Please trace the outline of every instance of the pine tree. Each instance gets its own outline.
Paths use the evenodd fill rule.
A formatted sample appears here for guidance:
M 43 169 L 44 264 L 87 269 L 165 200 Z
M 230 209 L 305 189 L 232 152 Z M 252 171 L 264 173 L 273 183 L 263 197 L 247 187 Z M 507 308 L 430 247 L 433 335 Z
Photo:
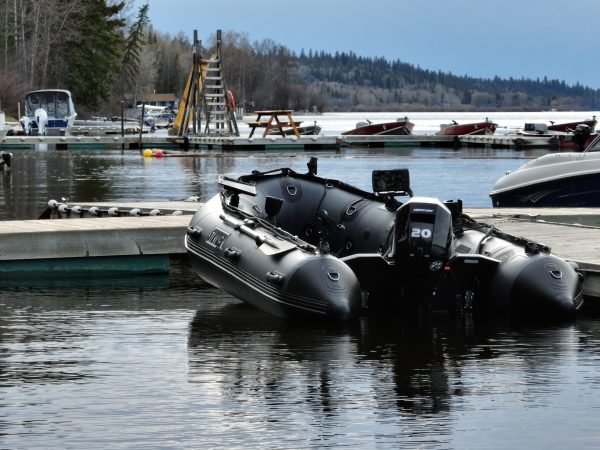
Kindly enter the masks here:
M 122 57 L 123 71 L 132 86 L 134 80 L 137 78 L 140 65 L 140 54 L 142 47 L 145 43 L 144 32 L 149 23 L 148 13 L 149 5 L 145 4 L 139 9 L 136 21 L 131 26 L 126 41 L 125 50 Z
M 125 4 L 121 2 L 110 5 L 104 0 L 89 0 L 79 13 L 79 17 L 74 22 L 74 26 L 78 29 L 76 34 L 84 38 L 67 43 L 66 57 L 69 61 L 66 65 L 69 71 L 66 75 L 67 83 L 74 95 L 77 105 L 94 110 L 98 108 L 101 99 L 108 101 L 113 84 L 121 70 L 121 61 L 125 42 L 122 31 L 126 21 L 118 16 Z

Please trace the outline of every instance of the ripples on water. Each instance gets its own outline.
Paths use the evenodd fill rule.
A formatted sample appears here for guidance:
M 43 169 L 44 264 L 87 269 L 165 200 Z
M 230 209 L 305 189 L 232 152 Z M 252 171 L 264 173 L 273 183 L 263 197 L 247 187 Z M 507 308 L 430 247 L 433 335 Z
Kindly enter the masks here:
M 264 314 L 195 278 L 185 261 L 175 261 L 169 279 L 141 279 L 88 287 L 83 282 L 51 288 L 4 288 L 0 308 L 0 447 L 6 448 L 48 449 L 185 448 L 525 448 L 591 448 L 599 439 L 597 409 L 600 400 L 597 367 L 600 350 L 600 328 L 596 320 L 583 317 L 574 325 L 520 330 L 501 326 L 481 326 L 465 317 L 434 316 L 419 323 L 412 318 L 395 318 L 385 321 L 365 318 L 343 327 L 289 323 Z
M 20 449 L 291 448 L 410 448 L 433 449 L 532 448 L 556 449 L 596 447 L 600 439 L 599 388 L 600 323 L 596 317 L 581 316 L 575 324 L 562 327 L 520 329 L 474 322 L 468 317 L 434 316 L 420 322 L 411 317 L 395 317 L 386 321 L 364 318 L 341 328 L 316 324 L 292 324 L 266 315 L 197 279 L 186 260 L 174 260 L 171 275 L 121 279 L 67 280 L 29 280 L 28 287 L 0 279 L 0 448 Z M 369 190 L 371 169 L 410 167 L 414 191 L 419 195 L 464 199 L 466 206 L 489 206 L 488 192 L 498 176 L 536 155 L 508 150 L 393 149 L 356 149 L 296 154 L 292 152 L 205 153 L 195 158 L 142 159 L 137 152 L 13 150 L 13 173 L 1 175 L 0 219 L 37 218 L 50 198 L 67 197 L 76 202 L 182 199 L 197 194 L 203 201 L 216 193 L 216 174 L 232 175 L 287 166 L 303 172 L 310 156 L 319 156 L 319 175 L 338 178 Z

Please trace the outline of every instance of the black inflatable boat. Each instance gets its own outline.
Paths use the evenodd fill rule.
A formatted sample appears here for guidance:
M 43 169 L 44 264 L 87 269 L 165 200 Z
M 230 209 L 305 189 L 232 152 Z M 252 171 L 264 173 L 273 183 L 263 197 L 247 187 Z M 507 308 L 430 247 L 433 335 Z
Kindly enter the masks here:
M 503 233 L 491 226 L 477 222 L 462 212 L 462 202 L 413 196 L 407 169 L 372 172 L 373 192 L 367 192 L 337 180 L 317 176 L 316 158 L 311 158 L 308 172 L 303 174 L 284 168 L 263 172 L 256 171 L 238 178 L 218 177 L 224 190 L 198 209 L 188 227 L 185 243 L 193 268 L 206 281 L 263 310 L 281 317 L 321 317 L 342 322 L 371 309 L 387 312 L 406 305 L 451 310 L 467 308 L 475 312 L 506 316 L 511 319 L 571 320 L 582 305 L 582 277 L 577 266 L 556 256 L 544 245 Z

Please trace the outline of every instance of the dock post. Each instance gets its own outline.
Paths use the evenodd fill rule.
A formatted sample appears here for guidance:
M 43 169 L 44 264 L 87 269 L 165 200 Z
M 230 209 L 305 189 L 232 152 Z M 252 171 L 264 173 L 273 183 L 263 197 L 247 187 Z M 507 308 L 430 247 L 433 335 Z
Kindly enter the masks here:
M 144 155 L 143 154 L 142 135 L 144 122 L 145 108 L 145 102 L 142 102 L 142 111 L 140 120 L 140 124 L 139 137 L 138 143 L 140 151 L 140 154 Z
M 121 125 L 121 149 L 123 152 L 125 143 L 124 142 L 124 102 L 123 100 L 119 103 L 121 103 L 120 119 Z

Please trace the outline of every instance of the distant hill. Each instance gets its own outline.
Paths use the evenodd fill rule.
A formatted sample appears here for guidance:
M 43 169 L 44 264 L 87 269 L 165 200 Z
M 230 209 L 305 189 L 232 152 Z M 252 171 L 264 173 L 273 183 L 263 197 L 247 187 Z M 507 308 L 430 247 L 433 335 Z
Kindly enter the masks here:
M 400 61 L 389 61 L 383 58 L 369 58 L 350 53 L 311 52 L 293 56 L 295 82 L 305 86 L 319 108 L 331 111 L 371 111 L 384 110 L 405 111 L 466 110 L 470 111 L 517 110 L 600 110 L 600 91 L 579 85 L 568 85 L 562 80 L 502 79 L 498 77 L 487 79 L 462 76 L 422 69 L 411 64 Z

